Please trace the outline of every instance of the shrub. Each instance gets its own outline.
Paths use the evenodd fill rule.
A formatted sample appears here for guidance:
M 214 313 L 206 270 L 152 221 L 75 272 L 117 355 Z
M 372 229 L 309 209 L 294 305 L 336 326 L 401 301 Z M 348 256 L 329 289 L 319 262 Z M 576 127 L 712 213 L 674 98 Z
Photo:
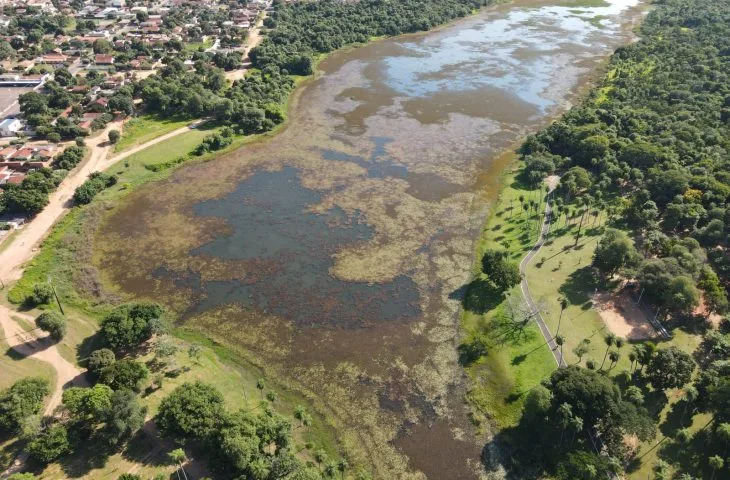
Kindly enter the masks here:
M 48 311 L 40 314 L 35 320 L 36 324 L 40 329 L 49 333 L 51 338 L 56 341 L 60 341 L 65 336 L 67 329 L 66 319 L 61 313 L 54 311 Z
M 33 287 L 32 293 L 28 298 L 29 302 L 34 305 L 41 305 L 50 304 L 53 299 L 53 291 L 50 285 L 46 283 L 36 283 Z

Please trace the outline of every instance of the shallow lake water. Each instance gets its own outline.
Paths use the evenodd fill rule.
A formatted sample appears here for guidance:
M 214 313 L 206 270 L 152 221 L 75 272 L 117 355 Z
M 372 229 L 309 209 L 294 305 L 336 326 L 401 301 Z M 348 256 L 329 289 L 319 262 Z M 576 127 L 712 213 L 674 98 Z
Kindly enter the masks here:
M 166 180 L 143 186 L 111 213 L 94 241 L 100 268 L 108 282 L 130 297 L 160 300 L 178 313 L 182 323 L 246 353 L 288 385 L 303 392 L 338 427 L 341 441 L 355 460 L 371 464 L 376 478 L 470 479 L 483 470 L 478 457 L 485 439 L 474 436 L 463 401 L 463 375 L 457 363 L 461 287 L 469 281 L 474 248 L 504 163 L 499 154 L 564 110 L 591 72 L 615 47 L 630 40 L 628 25 L 636 19 L 636 0 L 616 0 L 599 7 L 523 2 L 497 6 L 434 32 L 375 42 L 360 48 L 335 53 L 321 63 L 317 77 L 296 92 L 287 128 L 275 137 L 245 147 L 213 161 L 183 167 Z

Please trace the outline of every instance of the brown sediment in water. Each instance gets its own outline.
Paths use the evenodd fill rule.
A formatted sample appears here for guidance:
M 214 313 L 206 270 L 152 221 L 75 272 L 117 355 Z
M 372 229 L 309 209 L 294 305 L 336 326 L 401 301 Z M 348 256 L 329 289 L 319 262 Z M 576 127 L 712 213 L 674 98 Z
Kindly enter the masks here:
M 111 213 L 97 235 L 95 259 L 109 282 L 130 296 L 164 301 L 180 315 L 181 322 L 255 359 L 284 382 L 308 395 L 316 406 L 331 415 L 353 460 L 372 465 L 376 478 L 476 478 L 481 445 L 467 419 L 460 393 L 464 387 L 455 349 L 459 338 L 459 290 L 469 279 L 473 247 L 497 187 L 499 174 L 511 158 L 500 153 L 560 112 L 594 66 L 628 36 L 619 26 L 630 18 L 625 11 L 609 17 L 609 27 L 598 29 L 589 22 L 591 13 L 604 15 L 601 9 L 586 8 L 585 20 L 557 7 L 524 8 L 503 5 L 432 33 L 382 41 L 330 56 L 319 65 L 324 73 L 305 85 L 296 95 L 288 127 L 271 140 L 247 146 L 210 162 L 183 167 L 166 180 L 143 186 Z

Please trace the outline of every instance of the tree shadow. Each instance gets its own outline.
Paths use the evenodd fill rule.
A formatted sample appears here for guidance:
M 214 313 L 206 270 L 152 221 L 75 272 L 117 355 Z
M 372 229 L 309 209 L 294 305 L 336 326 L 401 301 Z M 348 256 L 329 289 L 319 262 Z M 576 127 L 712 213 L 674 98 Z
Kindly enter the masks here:
M 77 348 L 76 355 L 77 361 L 84 366 L 86 361 L 93 351 L 100 349 L 105 347 L 102 336 L 98 332 L 94 334 L 83 339 Z
M 692 424 L 692 414 L 690 406 L 686 399 L 682 399 L 673 404 L 664 421 L 660 424 L 659 428 L 663 435 L 668 436 L 672 436 L 679 430 L 683 428 L 689 428 Z
M 467 285 L 462 302 L 464 309 L 472 313 L 483 314 L 493 309 L 503 301 L 503 293 L 489 281 L 484 279 L 475 279 Z
M 148 466 L 160 467 L 169 465 L 168 461 L 166 457 L 166 452 L 175 448 L 175 445 L 170 441 L 155 437 L 157 431 L 153 420 L 147 420 L 144 428 L 142 428 L 130 439 L 121 454 L 126 460 Z
M 559 290 L 572 305 L 582 305 L 584 309 L 588 308 L 592 305 L 585 306 L 590 300 L 590 293 L 599 287 L 599 282 L 597 277 L 594 272 L 593 268 L 589 266 L 585 266 L 573 272 L 564 283 L 560 286 Z

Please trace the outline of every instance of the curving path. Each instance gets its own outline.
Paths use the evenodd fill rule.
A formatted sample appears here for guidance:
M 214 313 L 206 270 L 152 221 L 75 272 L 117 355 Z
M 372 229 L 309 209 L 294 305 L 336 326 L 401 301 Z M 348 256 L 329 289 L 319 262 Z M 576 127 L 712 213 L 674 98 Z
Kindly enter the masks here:
M 522 260 L 519 266 L 520 273 L 522 278 L 520 286 L 521 290 L 526 302 L 532 311 L 536 313 L 536 322 L 547 344 L 551 350 L 556 363 L 560 367 L 565 367 L 567 365 L 553 336 L 545 323 L 541 313 L 531 295 L 525 272 L 527 266 L 534 257 L 541 249 L 549 233 L 552 221 L 552 206 L 551 204 L 552 194 L 557 185 L 558 178 L 553 176 L 548 178 L 548 182 L 549 190 L 544 213 L 544 217 L 539 236 L 534 246 Z
M 38 330 L 26 331 L 11 316 L 21 317 L 30 322 L 34 321 L 32 317 L 12 310 L 4 305 L 0 304 L 0 325 L 4 334 L 5 341 L 11 349 L 23 356 L 43 361 L 51 365 L 56 373 L 55 385 L 53 387 L 50 398 L 43 413 L 46 417 L 52 415 L 57 407 L 61 404 L 63 389 L 70 385 L 87 386 L 84 376 L 84 372 L 61 356 L 54 342 L 47 335 L 38 335 Z M 11 475 L 23 471 L 27 457 L 24 451 L 20 453 L 15 459 L 9 468 L 0 474 L 0 479 L 4 479 Z

